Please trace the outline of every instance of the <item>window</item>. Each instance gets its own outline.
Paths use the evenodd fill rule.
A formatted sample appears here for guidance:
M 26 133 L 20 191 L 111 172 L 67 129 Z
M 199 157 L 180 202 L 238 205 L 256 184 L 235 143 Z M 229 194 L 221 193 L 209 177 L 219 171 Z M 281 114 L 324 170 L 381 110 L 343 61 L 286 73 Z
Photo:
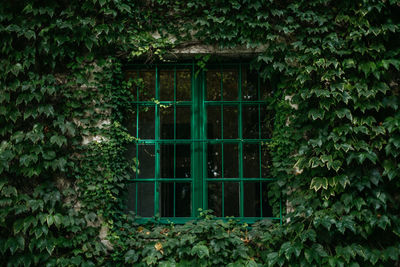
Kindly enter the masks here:
M 269 172 L 270 162 L 267 143 L 270 142 L 272 117 L 265 100 L 270 93 L 270 88 L 245 64 L 218 64 L 209 66 L 203 71 L 197 70 L 194 64 L 153 65 L 130 65 L 126 77 L 139 79 L 141 85 L 131 89 L 136 98 L 136 111 L 129 119 L 127 125 L 131 134 L 139 138 L 137 144 L 129 150 L 129 157 L 138 159 L 140 171 L 132 174 L 132 182 L 128 191 L 128 208 L 144 218 L 159 216 L 164 220 L 172 220 L 176 222 L 184 222 L 196 216 L 199 208 L 212 209 L 217 217 L 236 216 L 250 223 L 261 218 L 281 219 L 272 215 L 272 210 L 268 202 L 268 186 L 272 178 Z

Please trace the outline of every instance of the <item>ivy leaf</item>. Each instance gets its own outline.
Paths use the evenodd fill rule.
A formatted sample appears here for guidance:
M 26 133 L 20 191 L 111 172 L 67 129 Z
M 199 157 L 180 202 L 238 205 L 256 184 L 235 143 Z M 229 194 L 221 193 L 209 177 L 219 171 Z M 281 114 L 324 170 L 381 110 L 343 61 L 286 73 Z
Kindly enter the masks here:
M 24 36 L 29 40 L 33 38 L 34 39 L 36 39 L 36 35 L 34 31 L 30 30 L 26 31 L 25 30 Z
M 320 109 L 313 109 L 309 111 L 308 115 L 309 117 L 311 116 L 313 120 L 321 119 L 321 121 L 324 117 L 325 111 Z
M 128 250 L 125 255 L 124 257 L 125 263 L 133 263 L 137 261 L 139 257 L 139 256 L 136 252 L 135 250 Z
M 50 138 L 50 143 L 55 144 L 56 144 L 60 147 L 65 143 L 66 145 L 67 141 L 67 140 L 64 136 L 54 135 Z
M 55 158 L 56 157 L 56 153 L 53 151 L 44 151 L 43 150 L 42 155 L 45 160 L 51 160 Z
M 267 258 L 268 262 L 268 266 L 274 266 L 278 260 L 279 258 L 279 254 L 276 252 L 270 252 L 269 254 L 268 252 Z
M 345 108 L 341 108 L 343 109 L 339 109 L 335 111 L 336 115 L 341 119 L 345 117 L 345 116 L 350 120 L 352 120 L 352 115 L 349 109 Z
M 325 177 L 317 177 L 313 178 L 310 185 L 310 189 L 314 189 L 316 191 L 320 190 L 321 188 L 326 189 L 328 189 L 328 184 L 329 186 L 328 179 Z
M 208 250 L 207 246 L 200 244 L 196 244 L 191 250 L 191 255 L 195 255 L 199 257 L 200 258 L 209 257 L 209 248 Z

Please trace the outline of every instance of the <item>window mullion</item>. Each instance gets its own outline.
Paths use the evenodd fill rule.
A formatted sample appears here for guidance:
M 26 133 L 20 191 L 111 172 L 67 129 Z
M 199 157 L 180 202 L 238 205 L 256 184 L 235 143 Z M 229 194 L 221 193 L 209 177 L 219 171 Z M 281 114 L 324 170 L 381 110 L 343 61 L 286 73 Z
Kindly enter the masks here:
M 177 124 L 176 115 L 176 97 L 177 85 L 177 81 L 176 66 L 174 66 L 174 92 L 173 99 L 174 119 L 174 123 L 173 121 L 174 129 L 174 140 L 176 140 L 176 122 Z M 176 215 L 176 182 L 174 182 L 173 185 L 173 217 L 177 216 Z M 176 142 L 174 142 L 174 149 L 173 162 L 174 160 L 173 169 L 173 175 L 175 180 L 176 178 Z
M 158 179 L 160 176 L 160 143 L 158 142 L 160 139 L 160 121 L 159 104 L 155 105 L 155 141 L 156 139 L 155 146 L 155 179 L 154 188 L 155 192 L 154 197 L 155 195 L 154 206 L 154 215 L 159 215 L 159 190 Z M 158 65 L 156 65 L 155 76 L 156 76 L 155 85 L 156 96 L 155 97 L 157 101 L 159 98 L 159 74 Z
M 244 217 L 244 193 L 243 172 L 243 145 L 242 122 L 242 81 L 241 83 L 242 77 L 242 66 L 243 65 L 239 64 L 239 75 L 238 79 L 239 93 L 239 110 L 238 114 L 239 118 L 239 138 L 241 141 L 239 145 L 239 169 L 240 187 L 239 189 L 240 193 L 239 206 L 240 208 L 239 213 L 240 217 Z
M 262 203 L 263 203 L 262 181 L 262 159 L 262 146 L 260 141 L 259 146 L 259 173 L 260 183 L 259 181 L 260 187 L 260 217 L 264 216 L 263 215 L 263 207 Z M 260 139 L 262 138 L 261 133 L 261 104 L 259 104 L 257 105 L 258 113 L 258 131 L 259 135 L 258 138 Z M 257 81 L 257 91 L 258 99 L 261 100 L 260 89 L 260 78 L 258 74 Z
M 222 194 L 221 199 L 222 211 L 221 213 L 223 218 L 225 215 L 225 191 L 224 182 L 222 182 L 221 185 Z M 224 106 L 223 102 L 222 102 L 221 107 L 221 138 L 224 139 Z M 224 178 L 224 142 L 222 142 L 221 145 L 221 177 Z M 222 101 L 224 101 L 223 96 L 223 69 L 221 65 L 220 72 L 221 76 L 220 83 L 220 87 L 221 101 Z
M 198 209 L 203 207 L 202 203 L 204 199 L 202 195 L 203 191 L 203 142 L 193 142 L 193 140 L 197 140 L 202 139 L 203 135 L 203 106 L 202 95 L 203 91 L 202 84 L 202 73 L 199 73 L 196 77 L 195 73 L 194 64 L 192 70 L 192 146 L 192 159 L 193 168 L 192 166 L 193 173 L 192 177 L 193 185 L 193 215 L 197 216 L 199 214 Z
M 199 176 L 201 180 L 202 190 L 202 209 L 208 209 L 208 183 L 206 178 L 208 174 L 207 167 L 207 160 L 208 139 L 207 142 L 198 142 L 202 145 L 200 146 L 202 155 L 201 159 L 202 159 L 200 167 L 202 171 L 201 176 Z M 199 97 L 200 95 L 199 103 L 201 107 L 201 114 L 202 114 L 200 123 L 202 129 L 199 136 L 201 140 L 205 140 L 207 137 L 206 130 L 207 132 L 207 110 L 205 102 L 206 96 L 206 74 L 203 70 L 200 75 L 201 79 L 199 83 Z
M 135 103 L 136 109 L 136 138 L 140 137 L 139 136 L 139 112 L 140 108 L 139 104 Z M 135 214 L 139 213 L 138 212 L 138 184 L 136 181 L 135 186 Z M 139 158 L 139 146 L 137 143 L 135 147 L 136 153 L 135 151 L 136 158 L 136 162 L 138 162 Z M 138 86 L 136 89 L 136 101 L 139 101 L 139 92 L 140 90 Z M 135 174 L 135 178 L 138 179 L 138 171 L 136 171 Z M 136 76 L 138 78 L 140 78 L 139 71 L 137 71 Z M 138 168 L 138 166 L 134 166 L 137 168 Z

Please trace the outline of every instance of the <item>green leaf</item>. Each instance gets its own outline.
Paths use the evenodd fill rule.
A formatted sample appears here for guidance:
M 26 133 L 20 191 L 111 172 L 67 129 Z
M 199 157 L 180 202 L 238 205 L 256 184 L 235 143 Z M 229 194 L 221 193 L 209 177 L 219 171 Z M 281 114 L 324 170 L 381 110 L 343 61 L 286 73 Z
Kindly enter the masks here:
M 320 119 L 322 120 L 324 118 L 325 112 L 324 110 L 320 109 L 313 109 L 309 111 L 308 116 L 312 118 L 314 120 Z
M 199 257 L 200 258 L 209 257 L 209 248 L 208 250 L 207 246 L 200 244 L 196 244 L 191 250 L 191 255 L 195 255 Z
M 67 140 L 64 136 L 54 135 L 50 138 L 50 143 L 55 144 L 56 144 L 60 147 L 65 143 L 66 145 L 67 141 Z
M 313 190 L 317 191 L 322 188 L 325 189 L 327 189 L 329 184 L 328 181 L 329 180 L 325 177 L 317 177 L 313 178 L 310 185 L 310 189 L 315 189 Z
M 270 252 L 269 254 L 268 252 L 267 258 L 268 262 L 268 266 L 274 266 L 278 260 L 279 258 L 279 254 L 276 252 Z
M 352 120 L 352 115 L 349 109 L 345 108 L 341 108 L 343 109 L 339 109 L 335 111 L 336 115 L 340 118 L 342 119 L 343 118 L 346 116 L 349 120 Z
M 139 256 L 136 252 L 135 250 L 128 250 L 124 257 L 125 263 L 133 263 L 137 261 L 139 257 Z

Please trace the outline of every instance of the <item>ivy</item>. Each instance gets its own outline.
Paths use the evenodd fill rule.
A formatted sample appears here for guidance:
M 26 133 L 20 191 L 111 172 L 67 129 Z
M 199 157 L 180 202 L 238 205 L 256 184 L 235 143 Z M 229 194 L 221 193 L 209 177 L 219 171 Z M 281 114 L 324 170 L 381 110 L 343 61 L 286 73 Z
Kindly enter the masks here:
M 53 2 L 23 1 L 7 1 L 0 6 L 0 218 L 0 261 L 8 266 L 124 266 L 211 266 L 393 266 L 399 263 L 400 237 L 399 183 L 400 127 L 399 102 L 400 65 L 399 54 L 400 9 L 398 1 L 263 1 L 259 0 L 197 1 L 74 0 Z M 267 193 L 275 214 L 279 213 L 280 200 L 287 204 L 282 225 L 262 221 L 249 227 L 232 219 L 216 220 L 205 210 L 199 220 L 182 225 L 159 225 L 156 220 L 146 225 L 138 225 L 134 216 L 125 212 L 122 199 L 130 172 L 141 171 L 135 159 L 126 160 L 126 148 L 137 140 L 123 126 L 134 110 L 130 89 L 133 84 L 140 86 L 141 81 L 126 81 L 122 67 L 128 60 L 167 61 L 174 57 L 173 50 L 194 40 L 223 48 L 244 47 L 262 49 L 252 62 L 263 78 L 275 81 L 274 93 L 269 105 L 275 112 L 273 140 L 270 144 L 273 176 L 277 178 Z M 197 57 L 199 68 L 214 59 L 209 54 Z

